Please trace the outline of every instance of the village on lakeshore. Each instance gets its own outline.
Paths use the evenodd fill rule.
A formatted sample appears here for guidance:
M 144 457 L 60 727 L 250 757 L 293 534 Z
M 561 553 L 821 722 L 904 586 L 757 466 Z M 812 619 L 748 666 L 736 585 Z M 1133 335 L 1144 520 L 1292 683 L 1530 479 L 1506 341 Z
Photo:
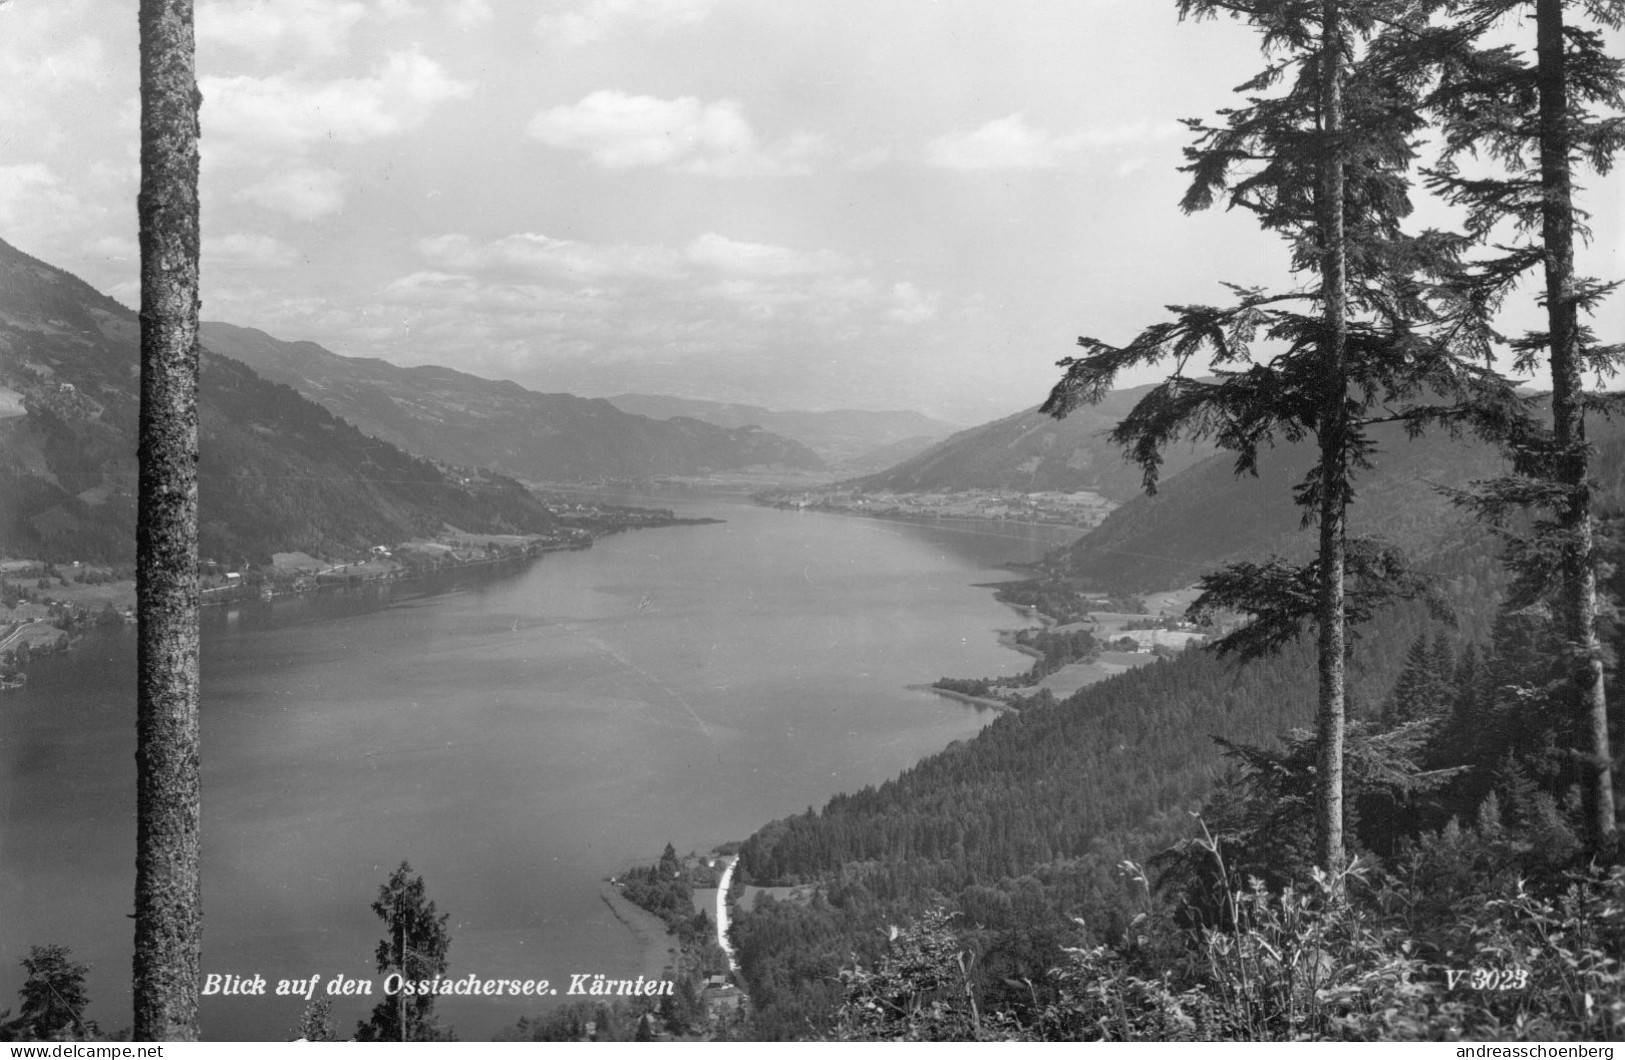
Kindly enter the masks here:
M 543 533 L 516 534 L 470 533 L 448 525 L 440 534 L 388 545 L 378 544 L 343 555 L 318 557 L 302 551 L 274 552 L 269 563 L 240 562 L 232 564 L 206 557 L 198 562 L 200 604 L 219 605 L 414 578 L 433 573 L 522 561 L 551 551 L 590 548 L 594 538 L 631 529 L 685 524 L 696 520 L 680 519 L 669 509 L 638 508 L 554 497 L 546 506 L 559 525 Z M 0 690 L 25 686 L 27 664 L 32 655 L 68 650 L 79 633 L 90 626 L 136 622 L 136 585 L 133 565 L 0 557 Z
M 975 489 L 923 492 L 870 491 L 837 485 L 821 488 L 772 490 L 758 495 L 759 502 L 773 507 L 800 510 L 816 510 L 895 518 L 965 518 L 1072 526 L 1090 530 L 1104 520 L 1117 505 L 1093 490 L 1023 492 L 1015 490 L 993 490 Z

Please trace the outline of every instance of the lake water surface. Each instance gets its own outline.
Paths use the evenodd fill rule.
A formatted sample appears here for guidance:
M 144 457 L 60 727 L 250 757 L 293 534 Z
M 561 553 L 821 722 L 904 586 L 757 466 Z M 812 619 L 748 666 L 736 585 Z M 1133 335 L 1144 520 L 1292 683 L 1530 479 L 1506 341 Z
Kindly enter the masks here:
M 705 850 L 847 790 L 882 781 L 987 723 L 991 716 L 906 686 L 938 678 L 1021 672 L 1031 660 L 997 646 L 992 632 L 1021 622 L 977 583 L 1011 576 L 993 565 L 1038 556 L 1076 531 L 947 523 L 924 525 L 757 508 L 740 499 L 681 498 L 679 514 L 718 516 L 725 524 L 644 530 L 599 540 L 589 551 L 550 554 L 518 573 L 206 610 L 203 649 L 205 971 L 277 979 L 343 975 L 375 981 L 372 953 L 383 927 L 368 907 L 392 868 L 408 859 L 451 924 L 450 975 L 567 980 L 573 972 L 635 977 L 643 968 L 640 944 L 601 901 L 601 879 L 631 864 L 652 862 L 668 840 L 680 850 Z M 128 1026 L 134 843 L 134 632 L 122 628 L 89 636 L 68 655 L 35 661 L 27 688 L 0 698 L 0 1002 L 13 1005 L 30 944 L 62 943 L 90 965 L 91 1015 L 107 1030 Z M 205 998 L 204 1037 L 215 1039 L 287 1038 L 303 1000 Z M 538 1006 L 512 1000 L 442 999 L 437 1011 L 465 1039 L 486 1038 Z M 347 1033 L 378 997 L 335 1002 L 336 1024 Z

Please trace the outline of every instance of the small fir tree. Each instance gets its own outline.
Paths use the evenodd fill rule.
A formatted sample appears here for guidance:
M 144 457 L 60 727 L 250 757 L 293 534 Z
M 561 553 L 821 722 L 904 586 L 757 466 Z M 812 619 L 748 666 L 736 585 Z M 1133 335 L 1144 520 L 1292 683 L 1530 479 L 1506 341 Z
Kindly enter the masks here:
M 414 874 L 405 860 L 381 888 L 371 909 L 388 927 L 375 952 L 377 970 L 384 975 L 399 975 L 403 981 L 416 982 L 432 980 L 446 971 L 450 938 L 446 925 L 450 915 L 437 912 L 434 901 L 427 899 L 423 877 Z M 423 991 L 409 997 L 402 991 L 377 1003 L 368 1022 L 358 1024 L 357 1037 L 364 1041 L 434 1041 L 442 1038 L 433 1009 L 435 994 Z
M 83 1014 L 89 1002 L 84 981 L 89 967 L 72 959 L 69 948 L 53 945 L 31 946 L 29 956 L 20 961 L 28 976 L 19 993 L 21 1004 L 13 1030 L 20 1037 L 38 1040 L 81 1040 L 94 1036 L 94 1024 L 86 1021 Z

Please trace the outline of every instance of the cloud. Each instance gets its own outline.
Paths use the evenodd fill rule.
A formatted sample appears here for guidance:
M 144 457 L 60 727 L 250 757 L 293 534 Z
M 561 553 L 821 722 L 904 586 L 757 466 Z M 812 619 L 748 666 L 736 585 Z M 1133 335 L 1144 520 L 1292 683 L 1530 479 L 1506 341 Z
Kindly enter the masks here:
M 708 233 L 694 239 L 685 249 L 684 256 L 690 262 L 729 273 L 764 276 L 786 276 L 828 273 L 842 268 L 846 264 L 839 254 L 826 250 L 807 252 L 776 246 L 738 241 L 713 233 Z
M 682 245 L 592 243 L 523 233 L 483 242 L 458 233 L 422 240 L 417 246 L 426 266 L 388 283 L 384 293 L 393 318 L 407 322 L 415 339 L 443 333 L 452 344 L 474 350 L 473 335 L 485 336 L 480 356 L 560 345 L 599 357 L 651 349 L 775 349 L 810 330 L 886 328 L 897 323 L 918 323 L 934 317 L 939 297 L 908 282 L 883 283 L 868 275 L 868 266 L 828 250 L 809 250 L 740 240 L 707 232 Z
M 884 314 L 890 320 L 901 323 L 912 324 L 922 323 L 936 316 L 940 297 L 934 294 L 926 294 L 917 289 L 915 285 L 909 282 L 899 282 L 893 286 L 891 294 L 892 305 Z
M 449 0 L 446 6 L 447 13 L 454 24 L 463 29 L 469 29 L 490 20 L 495 16 L 488 0 Z
M 420 270 L 392 280 L 384 289 L 385 300 L 412 307 L 430 307 L 511 316 L 518 314 L 535 323 L 541 313 L 554 329 L 566 325 L 566 313 L 580 320 L 584 314 L 598 315 L 612 308 L 614 303 L 594 289 L 566 291 L 535 284 L 488 283 L 468 275 L 431 270 Z
M 1064 134 L 1057 134 L 1029 126 L 1021 112 L 988 123 L 972 131 L 946 134 L 927 143 L 924 154 L 926 165 L 963 170 L 1051 168 L 1079 164 L 1095 152 L 1172 137 L 1179 133 L 1178 125 L 1153 126 L 1145 122 L 1090 129 Z
M 513 278 L 542 276 L 592 281 L 615 279 L 682 280 L 708 281 L 718 275 L 748 279 L 824 276 L 852 266 L 840 255 L 828 250 L 805 251 L 774 245 L 740 241 L 714 233 L 704 233 L 680 249 L 650 244 L 599 244 L 559 239 L 536 233 L 520 233 L 482 244 L 458 233 L 423 239 L 418 246 L 425 259 L 437 269 Z
M 368 13 L 365 5 L 355 0 L 278 0 L 275 4 L 262 0 L 216 0 L 198 5 L 196 19 L 199 44 L 236 48 L 261 58 L 290 50 L 302 57 L 323 57 L 347 54 L 349 47 L 350 32 Z
M 562 49 L 585 47 L 627 28 L 651 32 L 662 32 L 703 21 L 709 15 L 717 0 L 590 0 L 565 10 L 541 15 L 536 25 L 536 32 L 545 42 Z
M 25 138 L 18 135 L 20 125 L 26 122 L 33 127 L 25 139 L 36 146 L 49 139 L 53 148 L 62 136 L 55 126 L 41 120 L 44 109 L 38 96 L 43 93 L 60 94 L 80 86 L 104 86 L 110 69 L 107 47 L 99 36 L 84 34 L 77 23 L 84 17 L 86 5 L 82 0 L 59 0 L 48 3 L 12 3 L 0 5 L 0 80 L 9 90 L 0 94 L 0 118 L 7 123 L 12 155 Z
M 437 63 L 415 51 L 393 52 L 371 76 L 307 83 L 287 74 L 202 78 L 204 149 L 230 160 L 263 160 L 265 150 L 299 153 L 322 140 L 356 143 L 395 135 L 422 125 L 439 103 L 470 95 L 474 86 L 451 77 Z
M 586 153 L 596 164 L 611 169 L 659 167 L 697 174 L 720 176 L 771 176 L 808 173 L 807 160 L 818 149 L 818 138 L 803 133 L 772 144 L 760 144 L 736 101 L 726 99 L 707 103 L 691 96 L 668 100 L 601 89 L 572 106 L 559 106 L 537 114 L 529 124 L 528 134 L 550 147 Z
M 240 190 L 231 198 L 283 214 L 295 220 L 309 222 L 338 213 L 343 209 L 346 200 L 343 174 L 333 170 L 319 170 L 301 167 L 278 172 Z
M 133 263 L 139 259 L 139 247 L 136 240 L 126 236 L 104 235 L 88 240 L 81 248 L 84 253 L 92 257 L 115 263 Z
M 85 203 L 65 186 L 64 182 L 47 164 L 31 162 L 13 165 L 0 165 L 0 227 L 7 239 L 31 241 L 78 227 L 88 212 Z
M 895 153 L 891 147 L 883 146 L 863 152 L 848 159 L 845 164 L 848 169 L 863 171 L 879 168 L 893 160 Z
M 87 37 L 63 48 L 39 55 L 29 64 L 32 68 L 23 75 L 30 90 L 60 91 L 76 84 L 101 84 L 107 73 L 106 47 L 99 38 Z
M 70 206 L 74 199 L 60 188 L 60 181 L 47 165 L 40 163 L 25 163 L 17 165 L 0 166 L 0 221 L 15 223 L 21 211 L 34 202 L 53 201 L 54 205 Z
M 668 248 L 647 245 L 595 244 L 559 239 L 532 233 L 521 233 L 480 245 L 465 236 L 454 234 L 420 240 L 419 251 L 436 268 L 461 272 L 514 276 L 542 274 L 581 280 L 595 280 L 613 277 L 676 277 L 684 270 L 681 255 Z
M 236 232 L 217 237 L 204 236 L 201 251 L 204 272 L 216 268 L 233 269 L 248 269 L 287 268 L 298 262 L 299 254 L 292 246 L 272 236 L 262 234 Z

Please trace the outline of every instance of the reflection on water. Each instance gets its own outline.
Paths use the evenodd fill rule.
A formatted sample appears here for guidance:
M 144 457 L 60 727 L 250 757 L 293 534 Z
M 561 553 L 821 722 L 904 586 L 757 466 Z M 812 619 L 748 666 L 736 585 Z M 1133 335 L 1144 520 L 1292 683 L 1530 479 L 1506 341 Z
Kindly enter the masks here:
M 343 974 L 371 980 L 379 926 L 367 906 L 398 862 L 409 860 L 450 920 L 452 973 L 567 981 L 570 973 L 641 974 L 645 954 L 600 899 L 600 878 L 662 848 L 705 849 L 845 790 L 880 781 L 987 722 L 987 716 L 905 686 L 942 676 L 1019 672 L 1028 660 L 998 647 L 990 632 L 1016 619 L 975 584 L 1008 576 L 993 564 L 1034 558 L 1065 532 L 952 524 L 919 525 L 763 509 L 736 502 L 662 497 L 643 501 L 727 519 L 726 524 L 639 531 L 598 541 L 590 551 L 552 554 L 511 576 L 450 578 L 207 611 L 204 649 L 205 971 L 288 979 Z M 127 1024 L 133 866 L 133 634 L 121 628 L 91 636 L 68 656 L 36 662 L 26 689 L 6 695 L 0 730 L 0 993 L 15 994 L 28 945 L 61 942 L 91 964 L 92 1015 L 110 1030 Z M 302 999 L 205 999 L 205 1035 L 215 1038 L 282 1038 L 297 1021 Z M 486 1038 L 527 1010 L 515 1001 L 444 999 L 439 1011 L 466 1038 Z M 371 1004 L 339 1000 L 334 1017 L 346 1030 Z

